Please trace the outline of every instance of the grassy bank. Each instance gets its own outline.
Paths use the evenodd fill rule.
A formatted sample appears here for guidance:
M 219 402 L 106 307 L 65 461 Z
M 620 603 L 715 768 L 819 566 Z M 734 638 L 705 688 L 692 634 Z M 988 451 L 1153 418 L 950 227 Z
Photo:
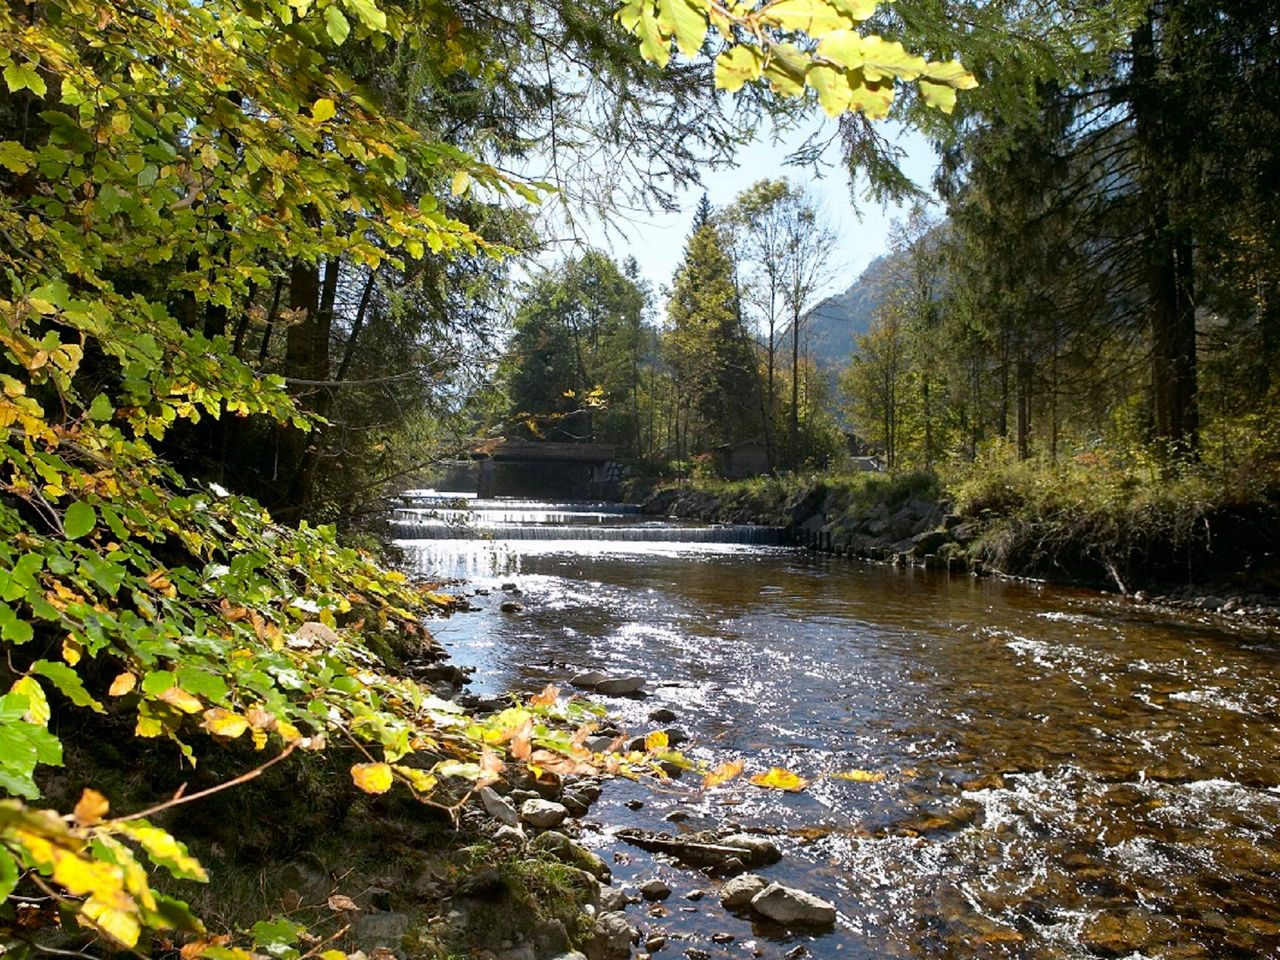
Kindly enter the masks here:
M 1280 477 L 1274 464 L 1225 473 L 1194 464 L 1170 472 L 1140 461 L 1121 462 L 1096 453 L 1057 463 L 994 457 L 927 472 L 798 475 L 735 481 L 708 481 L 659 489 L 649 498 L 650 510 L 725 522 L 755 522 L 793 527 L 802 541 L 829 544 L 831 549 L 876 558 L 942 556 L 1004 574 L 1132 591 L 1198 588 L 1280 595 Z

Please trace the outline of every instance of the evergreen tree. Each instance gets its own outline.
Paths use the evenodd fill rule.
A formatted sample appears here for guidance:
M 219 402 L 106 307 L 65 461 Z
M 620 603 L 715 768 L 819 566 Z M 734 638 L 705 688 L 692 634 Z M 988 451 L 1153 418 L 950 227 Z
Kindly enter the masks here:
M 676 274 L 667 309 L 669 324 L 666 345 L 681 400 L 679 407 L 685 420 L 678 445 L 682 456 L 711 444 L 726 443 L 756 435 L 762 430 L 758 417 L 743 412 L 754 410 L 755 354 L 740 318 L 733 265 L 720 230 L 710 221 L 694 230 L 686 244 L 684 258 Z

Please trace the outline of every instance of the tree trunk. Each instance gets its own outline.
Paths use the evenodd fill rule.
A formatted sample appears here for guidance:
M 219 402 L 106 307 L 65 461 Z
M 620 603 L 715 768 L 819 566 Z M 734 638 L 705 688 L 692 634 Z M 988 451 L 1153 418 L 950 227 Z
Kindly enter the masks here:
M 1198 420 L 1194 288 L 1193 245 L 1189 229 L 1181 222 L 1178 200 L 1185 148 L 1176 133 L 1169 130 L 1179 105 L 1169 102 L 1161 89 L 1154 7 L 1132 37 L 1133 85 L 1131 100 L 1139 148 L 1144 201 L 1149 210 L 1145 254 L 1151 358 L 1153 434 L 1157 443 L 1175 458 L 1195 458 L 1198 448 Z

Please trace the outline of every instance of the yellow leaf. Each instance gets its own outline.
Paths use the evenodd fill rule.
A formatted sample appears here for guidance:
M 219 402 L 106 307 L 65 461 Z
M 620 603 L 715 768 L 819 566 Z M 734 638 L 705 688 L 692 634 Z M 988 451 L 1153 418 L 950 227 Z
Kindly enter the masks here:
M 363 763 L 351 766 L 351 773 L 353 781 L 358 788 L 365 792 L 372 794 L 381 794 L 387 792 L 393 784 L 392 769 L 388 763 Z
M 882 782 L 885 778 L 885 774 L 881 772 L 872 772 L 864 770 L 856 769 L 855 770 L 836 772 L 831 775 L 833 779 L 855 782 L 862 782 L 869 783 Z
M 918 83 L 919 90 L 922 98 L 926 104 L 947 114 L 953 113 L 957 97 L 956 90 L 949 86 L 928 81 L 922 79 Z
M 775 0 L 761 11 L 761 22 L 780 27 L 785 30 L 801 30 L 814 37 L 820 36 L 833 30 L 852 27 L 852 19 L 835 4 L 820 0 Z
M 336 115 L 336 106 L 333 100 L 328 98 L 321 98 L 316 100 L 312 107 L 312 119 L 318 123 L 328 120 Z
M 471 183 L 471 176 L 469 172 L 463 168 L 454 173 L 451 183 L 451 194 L 456 197 L 465 194 L 469 188 Z
M 175 685 L 163 691 L 158 695 L 158 699 L 185 713 L 192 714 L 202 711 L 203 705 L 200 700 L 180 687 Z
M 46 726 L 50 720 L 51 712 L 47 698 L 40 684 L 32 676 L 25 676 L 18 679 L 12 686 L 10 692 L 26 697 L 28 704 L 28 708 L 23 717 L 27 722 L 41 726 Z
M 249 728 L 249 722 L 245 718 L 225 709 L 216 707 L 204 711 L 201 727 L 215 736 L 234 739 L 244 733 Z
M 95 895 L 83 904 L 81 911 L 97 928 L 114 940 L 127 947 L 136 945 L 141 929 L 136 910 L 136 906 L 128 895 L 121 892 L 109 900 Z
M 125 696 L 135 688 L 137 681 L 137 677 L 131 673 L 125 672 L 117 676 L 113 681 L 108 692 L 110 696 L 115 697 Z
M 773 767 L 768 772 L 757 774 L 751 777 L 749 782 L 754 785 L 766 788 L 797 792 L 804 789 L 808 784 L 807 780 L 794 773 L 779 767 Z
M 669 736 L 663 731 L 654 731 L 645 736 L 645 751 L 651 753 L 666 749 L 669 745 Z
M 747 82 L 757 80 L 761 75 L 763 68 L 763 56 L 757 48 L 745 46 L 736 46 L 718 56 L 715 63 L 715 84 L 717 88 L 726 90 L 731 93 L 737 93 Z
M 438 783 L 437 778 L 428 772 L 419 768 L 415 768 L 397 764 L 393 769 L 408 780 L 413 790 L 420 794 L 429 794 Z
M 743 761 L 739 760 L 724 762 L 706 775 L 703 780 L 703 788 L 708 789 L 718 786 L 735 778 L 740 775 L 744 767 Z
M 109 802 L 102 794 L 88 787 L 83 793 L 74 810 L 74 817 L 81 826 L 91 826 L 101 821 L 109 811 Z
M 83 652 L 83 646 L 71 636 L 63 639 L 62 650 L 63 660 L 70 666 L 76 666 L 82 658 Z

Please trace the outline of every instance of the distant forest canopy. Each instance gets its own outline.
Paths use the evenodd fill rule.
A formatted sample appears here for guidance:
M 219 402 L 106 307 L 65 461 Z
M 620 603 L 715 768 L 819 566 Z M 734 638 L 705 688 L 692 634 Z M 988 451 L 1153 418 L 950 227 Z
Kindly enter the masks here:
M 723 211 L 699 210 L 668 304 L 653 327 L 635 320 L 628 380 L 573 379 L 574 397 L 602 385 L 592 403 L 629 411 L 629 415 L 572 414 L 560 437 L 589 436 L 618 444 L 654 469 L 683 469 L 730 443 L 753 440 L 767 447 L 769 469 L 786 470 L 833 462 L 844 446 L 836 423 L 847 425 L 892 467 L 929 467 L 991 455 L 1055 461 L 1077 456 L 1167 468 L 1197 461 L 1222 472 L 1268 468 L 1280 450 L 1280 159 L 1280 32 L 1274 11 L 1257 4 L 1186 3 L 1152 6 L 1135 19 L 1126 41 L 1084 78 L 1040 82 L 1013 120 L 995 104 L 974 100 L 946 135 L 935 187 L 942 203 L 919 206 L 897 228 L 890 250 L 844 293 L 815 304 L 809 287 L 784 282 L 806 268 L 825 278 L 829 228 L 813 220 L 784 242 L 768 235 L 777 203 L 760 194 L 795 189 L 764 181 Z M 512 394 L 512 413 L 569 412 L 572 400 L 556 393 L 558 407 L 537 399 L 526 380 Z M 524 303 L 516 352 L 533 335 Z

